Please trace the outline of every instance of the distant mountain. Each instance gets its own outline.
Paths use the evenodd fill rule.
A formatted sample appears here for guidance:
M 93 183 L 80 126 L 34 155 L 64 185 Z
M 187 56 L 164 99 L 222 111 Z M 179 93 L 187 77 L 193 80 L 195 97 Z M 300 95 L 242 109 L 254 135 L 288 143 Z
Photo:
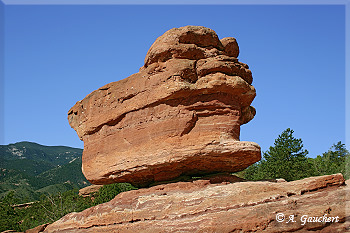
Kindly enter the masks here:
M 54 167 L 65 164 L 74 159 L 82 156 L 82 149 L 74 148 L 63 146 L 44 146 L 36 143 L 30 142 L 19 142 L 14 144 L 4 145 L 0 145 L 0 158 L 4 160 L 11 161 L 11 163 L 18 163 L 19 165 L 23 164 L 19 161 L 25 160 L 27 162 L 37 162 L 33 164 L 35 168 L 37 163 L 44 163 L 48 166 L 51 165 Z
M 4 196 L 11 190 L 15 191 L 16 197 L 23 201 L 31 201 L 36 200 L 44 193 L 49 193 L 62 192 L 71 189 L 84 187 L 90 184 L 83 175 L 81 170 L 82 160 L 81 162 L 82 149 L 74 148 L 63 146 L 45 146 L 31 142 L 20 142 L 7 145 L 0 145 L 0 197 Z

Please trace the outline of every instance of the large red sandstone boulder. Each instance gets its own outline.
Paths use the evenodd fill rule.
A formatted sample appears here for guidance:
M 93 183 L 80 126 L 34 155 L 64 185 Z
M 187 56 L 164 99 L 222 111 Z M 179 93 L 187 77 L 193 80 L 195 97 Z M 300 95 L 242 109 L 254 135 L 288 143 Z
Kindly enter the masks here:
M 153 182 L 170 180 L 182 175 L 190 175 L 239 171 L 260 160 L 260 147 L 254 142 L 239 142 L 240 126 L 250 121 L 255 116 L 255 109 L 250 105 L 256 94 L 255 89 L 252 85 L 252 74 L 247 65 L 238 61 L 237 57 L 239 52 L 238 44 L 234 38 L 225 38 L 220 40 L 214 31 L 208 28 L 196 26 L 189 26 L 170 30 L 156 40 L 147 53 L 144 66 L 138 72 L 123 80 L 105 85 L 78 102 L 69 110 L 68 119 L 70 124 L 84 142 L 83 163 L 82 170 L 87 179 L 94 184 L 105 184 L 117 182 L 127 182 L 140 186 L 146 186 Z
M 182 182 L 156 186 L 146 189 L 135 190 L 119 194 L 111 201 L 83 211 L 79 213 L 71 213 L 45 228 L 44 232 L 86 233 L 111 232 L 204 232 L 304 232 L 348 232 L 349 228 L 350 200 L 348 194 L 350 185 L 345 185 L 344 177 L 340 174 L 317 177 L 313 177 L 291 182 L 273 182 L 269 181 L 245 182 L 235 178 L 220 177 L 190 182 Z

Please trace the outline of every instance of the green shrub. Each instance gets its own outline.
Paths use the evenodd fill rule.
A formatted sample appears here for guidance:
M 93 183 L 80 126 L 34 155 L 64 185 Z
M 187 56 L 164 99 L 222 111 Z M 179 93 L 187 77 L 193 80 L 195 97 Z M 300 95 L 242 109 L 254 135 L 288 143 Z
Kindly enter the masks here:
M 104 185 L 99 191 L 99 192 L 94 195 L 95 199 L 94 198 L 94 203 L 95 205 L 107 202 L 111 200 L 117 195 L 122 192 L 123 192 L 136 189 L 135 187 L 128 183 L 113 183 L 115 184 Z
M 18 203 L 18 199 L 16 199 L 14 192 L 11 192 L 4 197 L 0 199 L 0 232 L 7 230 L 24 231 L 46 223 L 51 223 L 61 218 L 67 214 L 73 212 L 79 212 L 91 207 L 111 200 L 118 194 L 125 191 L 137 189 L 128 183 L 115 183 L 117 184 L 104 185 L 97 193 L 93 194 L 94 198 L 88 197 L 83 197 L 78 195 L 78 189 L 70 190 L 62 193 L 58 193 L 54 195 L 50 194 L 45 194 L 41 195 L 40 200 L 32 204 L 25 208 L 19 208 L 14 206 Z
M 0 200 L 0 232 L 7 230 L 10 230 L 21 231 L 19 224 L 21 220 L 21 213 L 12 206 L 17 202 L 15 201 L 17 201 L 14 196 L 14 192 L 10 192 L 10 193 Z

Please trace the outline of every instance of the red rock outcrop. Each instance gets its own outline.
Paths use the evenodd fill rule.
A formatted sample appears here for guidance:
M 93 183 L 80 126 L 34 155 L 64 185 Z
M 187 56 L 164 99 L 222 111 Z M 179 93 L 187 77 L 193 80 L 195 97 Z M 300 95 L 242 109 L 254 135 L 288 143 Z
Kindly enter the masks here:
M 92 185 L 85 187 L 79 190 L 79 195 L 85 197 L 89 196 L 94 193 L 98 192 L 103 186 L 101 185 Z
M 66 232 L 83 233 L 114 232 L 217 232 L 223 233 L 231 232 L 348 232 L 350 224 L 348 220 L 350 215 L 349 208 L 350 200 L 348 195 L 349 187 L 341 174 L 307 178 L 291 182 L 252 181 L 246 182 L 234 177 L 213 177 L 209 179 L 160 185 L 145 189 L 134 190 L 119 194 L 111 201 L 86 210 L 79 213 L 71 213 L 45 228 L 44 232 Z
M 92 184 L 105 184 L 117 182 L 127 182 L 140 186 L 146 186 L 153 182 L 171 180 L 182 175 L 206 174 L 218 172 L 237 172 L 260 160 L 260 147 L 254 142 L 239 142 L 240 126 L 250 121 L 255 116 L 255 109 L 250 105 L 256 94 L 252 81 L 252 74 L 247 65 L 238 61 L 239 48 L 235 38 L 224 38 L 220 40 L 214 31 L 208 28 L 197 26 L 188 26 L 171 29 L 157 39 L 147 53 L 144 66 L 138 72 L 123 80 L 105 85 L 78 102 L 69 110 L 68 119 L 70 124 L 84 142 L 83 163 L 83 173 Z

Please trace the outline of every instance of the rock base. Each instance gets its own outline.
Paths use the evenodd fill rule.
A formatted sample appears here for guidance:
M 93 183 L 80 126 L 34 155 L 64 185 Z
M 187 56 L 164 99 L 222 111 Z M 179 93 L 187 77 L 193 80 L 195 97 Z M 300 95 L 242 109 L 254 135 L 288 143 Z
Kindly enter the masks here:
M 205 180 L 198 180 L 191 182 L 181 182 L 156 186 L 146 189 L 135 190 L 119 194 L 111 201 L 86 210 L 79 213 L 71 213 L 54 223 L 46 227 L 44 232 L 128 232 L 263 232 L 305 232 L 309 231 L 324 232 L 347 232 L 350 226 L 348 219 L 350 213 L 349 208 L 350 200 L 347 194 L 350 190 L 341 174 L 313 177 L 291 182 L 262 181 L 252 182 L 243 181 L 239 178 L 225 177 L 209 178 Z M 318 220 L 326 218 L 330 222 L 314 221 L 316 216 Z

